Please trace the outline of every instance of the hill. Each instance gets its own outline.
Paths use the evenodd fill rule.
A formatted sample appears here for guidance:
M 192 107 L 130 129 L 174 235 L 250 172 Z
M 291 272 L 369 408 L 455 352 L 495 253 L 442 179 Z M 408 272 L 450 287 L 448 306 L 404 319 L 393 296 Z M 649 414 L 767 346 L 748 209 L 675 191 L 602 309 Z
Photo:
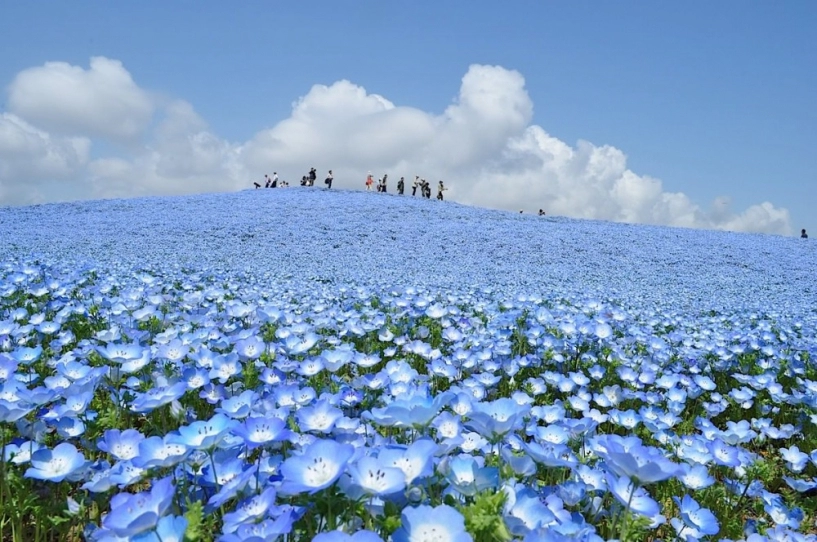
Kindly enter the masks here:
M 310 280 L 377 287 L 402 286 L 467 289 L 488 288 L 508 295 L 607 297 L 628 304 L 656 304 L 693 308 L 762 308 L 814 305 L 813 271 L 817 263 L 817 252 L 810 241 L 774 236 L 637 225 L 526 215 L 398 195 L 292 187 L 194 196 L 90 201 L 0 209 L 0 251 L 8 258 L 39 258 L 50 262 L 83 263 L 121 268 L 189 268 L 229 273 L 246 272 L 276 280 Z

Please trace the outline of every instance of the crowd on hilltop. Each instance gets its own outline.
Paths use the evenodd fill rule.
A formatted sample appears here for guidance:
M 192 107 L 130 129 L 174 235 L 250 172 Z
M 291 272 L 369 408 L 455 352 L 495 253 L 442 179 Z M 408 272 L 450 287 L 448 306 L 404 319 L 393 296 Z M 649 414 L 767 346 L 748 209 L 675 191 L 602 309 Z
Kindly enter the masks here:
M 432 189 L 430 183 L 416 175 L 412 185 L 412 196 L 416 196 L 418 188 L 420 189 L 420 196 L 430 200 Z M 264 183 L 263 185 L 258 182 L 253 182 L 254 188 L 273 188 L 290 186 L 288 182 L 279 179 L 277 172 L 273 172 L 273 176 L 264 175 Z M 315 167 L 310 169 L 309 173 L 301 178 L 300 186 L 313 187 L 318 175 Z M 376 191 L 386 193 L 388 190 L 388 174 L 385 174 L 376 181 Z M 374 176 L 369 172 L 364 183 L 367 191 L 371 191 L 375 184 Z M 437 186 L 437 200 L 444 200 L 443 192 L 448 190 L 441 179 Z M 405 178 L 401 177 L 397 184 L 397 194 L 403 195 L 406 187 Z M 332 170 L 329 170 L 324 183 L 327 189 L 331 189 L 334 177 Z

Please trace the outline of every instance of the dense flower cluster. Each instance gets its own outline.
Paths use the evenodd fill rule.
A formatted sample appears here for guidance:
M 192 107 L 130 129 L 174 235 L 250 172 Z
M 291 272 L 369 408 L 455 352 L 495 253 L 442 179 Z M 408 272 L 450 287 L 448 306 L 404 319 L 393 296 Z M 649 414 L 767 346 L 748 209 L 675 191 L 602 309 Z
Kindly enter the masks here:
M 5 259 L 0 264 L 0 508 L 5 524 L 63 530 L 67 521 L 94 541 L 262 540 L 525 540 L 529 541 L 678 539 L 815 540 L 817 465 L 817 319 L 807 275 L 817 261 L 809 244 L 792 239 L 537 218 L 409 199 L 353 193 L 303 192 L 294 189 L 228 195 L 87 203 L 0 210 Z

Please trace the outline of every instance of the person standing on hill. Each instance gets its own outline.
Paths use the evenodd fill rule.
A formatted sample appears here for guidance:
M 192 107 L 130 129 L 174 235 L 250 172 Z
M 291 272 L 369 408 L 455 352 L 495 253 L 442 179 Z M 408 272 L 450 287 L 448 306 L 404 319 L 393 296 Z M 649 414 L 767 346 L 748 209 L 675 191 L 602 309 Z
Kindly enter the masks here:
M 370 191 L 373 184 L 374 183 L 372 174 L 369 172 L 366 179 L 365 183 L 367 192 L 368 191 Z
M 382 179 L 382 192 L 385 193 L 387 192 L 387 179 L 388 175 L 386 174 L 385 173 Z
M 404 193 L 405 182 L 404 181 L 404 177 L 401 177 L 398 182 L 397 185 L 397 190 L 399 195 L 403 195 Z
M 445 188 L 442 180 L 440 180 L 438 185 L 438 189 L 437 200 L 442 201 L 443 201 L 443 192 L 448 189 L 446 188 Z
M 416 175 L 412 185 L 412 196 L 414 196 L 416 195 L 416 191 L 419 183 L 419 176 Z
M 331 189 L 333 180 L 333 174 L 331 169 L 330 171 L 329 169 L 327 178 L 325 180 L 325 185 L 326 183 L 328 189 Z
M 806 229 L 802 229 L 801 232 L 801 236 L 799 237 L 806 239 L 808 238 L 808 233 L 807 235 Z

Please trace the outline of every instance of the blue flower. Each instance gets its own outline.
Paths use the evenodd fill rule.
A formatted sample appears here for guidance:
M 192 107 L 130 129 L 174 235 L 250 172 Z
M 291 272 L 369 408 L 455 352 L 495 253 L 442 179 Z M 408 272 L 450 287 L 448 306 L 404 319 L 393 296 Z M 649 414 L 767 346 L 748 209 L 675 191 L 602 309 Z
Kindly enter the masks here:
M 121 493 L 114 496 L 111 500 L 111 511 L 102 519 L 102 526 L 120 537 L 132 537 L 155 528 L 160 518 L 165 515 L 171 504 L 175 489 L 170 476 L 156 481 L 149 491 L 135 494 Z
M 186 517 L 169 515 L 161 518 L 157 523 L 155 530 L 137 535 L 132 538 L 132 542 L 183 542 L 185 538 L 185 534 L 188 523 Z
M 662 451 L 654 447 L 644 446 L 641 440 L 636 437 L 623 438 L 617 435 L 600 435 L 591 440 L 595 451 L 604 461 L 609 470 L 619 476 L 626 476 L 641 484 L 648 484 L 668 479 L 682 473 L 681 467 L 667 458 Z
M 447 403 L 453 399 L 454 394 L 450 392 L 444 392 L 432 397 L 416 394 L 404 399 L 397 399 L 383 408 L 374 408 L 363 414 L 364 419 L 369 419 L 380 425 L 388 426 L 421 428 L 427 426 Z
M 379 453 L 378 458 L 386 465 L 399 468 L 405 474 L 405 481 L 407 485 L 412 483 L 417 479 L 421 479 L 432 475 L 434 466 L 434 455 L 439 446 L 431 439 L 423 438 L 417 440 L 407 447 L 391 446 L 383 448 Z
M 177 464 L 184 460 L 191 450 L 188 446 L 180 442 L 174 441 L 174 435 L 172 434 L 163 437 L 148 437 L 139 443 L 139 454 L 131 460 L 135 466 L 145 469 L 159 467 L 169 467 Z
M 450 488 L 464 496 L 473 496 L 487 489 L 493 489 L 499 486 L 499 472 L 497 468 L 480 466 L 474 457 L 464 455 L 449 458 L 446 462 L 441 464 L 441 470 L 444 470 L 446 480 L 450 483 Z
M 606 477 L 607 485 L 609 490 L 613 495 L 626 509 L 643 516 L 651 518 L 660 514 L 660 508 L 658 503 L 650 497 L 648 493 L 643 488 L 639 487 L 627 476 L 616 477 L 616 476 L 608 473 Z
M 168 436 L 168 442 L 180 444 L 190 449 L 201 450 L 206 450 L 215 448 L 228 434 L 238 423 L 223 414 L 216 414 L 210 420 L 194 422 L 188 426 L 183 426 L 179 428 L 177 434 Z
M 392 534 L 393 542 L 473 542 L 471 535 L 466 532 L 463 516 L 455 509 L 446 505 L 442 505 L 435 507 L 425 505 L 417 507 L 408 507 L 403 510 L 401 517 L 401 527 Z
M 161 386 L 153 388 L 142 394 L 137 395 L 131 405 L 131 410 L 138 413 L 147 413 L 182 397 L 188 389 L 187 385 L 184 381 L 180 381 L 168 386 Z
M 240 524 L 246 522 L 256 522 L 265 517 L 269 509 L 273 507 L 275 502 L 276 492 L 274 488 L 269 487 L 260 494 L 247 499 L 236 507 L 235 511 L 225 514 L 223 520 L 223 533 L 230 533 L 235 532 Z
M 77 475 L 82 475 L 79 471 L 85 467 L 87 462 L 84 456 L 72 444 L 64 442 L 52 449 L 42 448 L 32 453 L 30 461 L 31 467 L 26 470 L 24 477 L 55 482 L 60 482 L 66 479 L 70 479 Z
M 363 496 L 370 496 L 385 497 L 402 491 L 406 486 L 404 471 L 392 466 L 387 466 L 379 457 L 365 456 L 348 466 L 348 478 L 342 478 L 344 492 L 355 500 Z
M 108 453 L 118 460 L 130 460 L 137 456 L 139 452 L 139 444 L 146 438 L 140 432 L 134 429 L 129 429 L 122 431 L 115 429 L 110 429 L 105 431 L 102 439 L 97 442 L 98 449 Z
M 681 519 L 673 518 L 669 521 L 678 534 L 686 540 L 691 538 L 696 540 L 706 536 L 718 534 L 719 526 L 717 519 L 710 510 L 701 507 L 693 498 L 688 495 L 684 495 L 683 500 L 673 496 L 673 499 L 679 507 Z
M 283 477 L 280 489 L 281 493 L 289 495 L 306 492 L 311 494 L 326 488 L 333 484 L 345 470 L 348 462 L 353 455 L 355 450 L 351 445 L 338 443 L 332 440 L 316 440 L 304 450 L 301 455 L 293 456 L 285 460 L 279 469 Z
M 521 405 L 512 399 L 508 398 L 502 398 L 486 403 L 479 402 L 473 405 L 473 410 L 469 413 L 466 425 L 487 439 L 493 440 L 519 428 L 523 422 L 523 418 L 529 411 L 529 405 Z
M 286 427 L 286 422 L 278 417 L 271 416 L 269 417 L 248 417 L 242 424 L 237 426 L 232 429 L 233 434 L 243 439 L 246 446 L 251 449 L 267 445 L 271 443 L 286 440 L 291 437 L 291 432 Z
M 296 417 L 301 431 L 327 433 L 331 432 L 336 422 L 343 416 L 343 412 L 339 409 L 335 407 L 326 399 L 321 399 L 312 406 L 299 409 L 296 413 Z

